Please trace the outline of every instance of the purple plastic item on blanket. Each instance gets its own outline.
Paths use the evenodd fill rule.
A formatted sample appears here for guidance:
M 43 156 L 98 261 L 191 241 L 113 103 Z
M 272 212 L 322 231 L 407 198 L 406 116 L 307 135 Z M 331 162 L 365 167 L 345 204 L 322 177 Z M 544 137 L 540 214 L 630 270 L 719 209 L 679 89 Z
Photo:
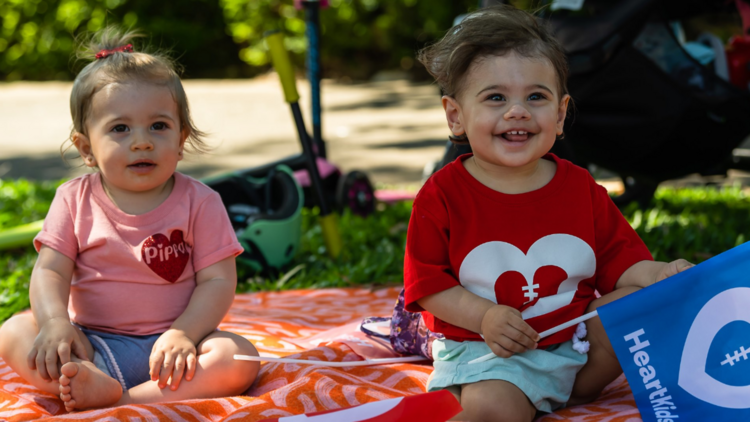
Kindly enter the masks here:
M 432 332 L 425 326 L 420 313 L 413 313 L 405 310 L 404 303 L 404 290 L 402 289 L 399 295 L 391 318 L 381 317 L 368 317 L 363 320 L 362 325 L 373 322 L 391 321 L 390 328 L 390 335 L 386 336 L 367 329 L 362 326 L 361 330 L 368 335 L 380 337 L 389 339 L 394 350 L 398 353 L 412 355 L 420 355 L 432 360 L 432 342 L 436 339 L 445 337 L 441 334 Z

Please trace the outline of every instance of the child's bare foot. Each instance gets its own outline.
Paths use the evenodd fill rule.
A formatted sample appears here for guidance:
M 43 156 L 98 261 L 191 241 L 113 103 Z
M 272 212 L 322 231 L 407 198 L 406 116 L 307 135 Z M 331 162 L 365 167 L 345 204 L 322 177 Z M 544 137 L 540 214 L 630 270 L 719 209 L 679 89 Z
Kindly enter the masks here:
M 119 382 L 105 374 L 92 363 L 87 361 L 80 362 L 69 362 L 61 367 L 61 375 L 59 379 L 60 389 L 60 397 L 63 401 L 67 411 L 104 407 L 111 405 L 118 401 L 122 395 L 122 388 Z

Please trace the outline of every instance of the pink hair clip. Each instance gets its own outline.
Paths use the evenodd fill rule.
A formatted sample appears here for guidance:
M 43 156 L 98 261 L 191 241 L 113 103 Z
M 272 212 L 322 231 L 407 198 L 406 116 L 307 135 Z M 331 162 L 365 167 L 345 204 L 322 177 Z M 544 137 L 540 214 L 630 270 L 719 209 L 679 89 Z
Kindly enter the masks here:
M 133 48 L 132 44 L 128 44 L 123 46 L 110 49 L 103 49 L 97 53 L 95 57 L 97 60 L 105 58 L 117 52 L 133 52 Z

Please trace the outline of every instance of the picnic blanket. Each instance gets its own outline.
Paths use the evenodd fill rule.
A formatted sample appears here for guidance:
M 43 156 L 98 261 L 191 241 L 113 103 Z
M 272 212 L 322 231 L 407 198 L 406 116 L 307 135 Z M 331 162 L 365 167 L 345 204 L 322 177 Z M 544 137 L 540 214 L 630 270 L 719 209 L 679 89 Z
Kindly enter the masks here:
M 293 364 L 263 363 L 257 380 L 243 396 L 143 405 L 132 405 L 67 414 L 60 400 L 29 385 L 0 359 L 0 421 L 12 422 L 33 420 L 120 421 L 229 421 L 233 420 L 254 421 L 352 406 L 386 399 L 423 393 L 432 368 L 430 364 L 397 364 L 365 367 L 335 368 Z M 262 356 L 287 357 L 333 361 L 362 360 L 346 343 L 320 341 L 322 333 L 361 319 L 366 316 L 390 316 L 400 287 L 375 290 L 356 288 L 267 292 L 237 295 L 230 311 L 220 325 L 220 329 L 237 333 L 252 341 Z M 597 421 L 628 422 L 641 420 L 627 381 L 622 377 L 609 385 L 599 400 L 589 405 L 571 407 L 537 419 L 538 422 L 567 421 L 592 422 Z M 352 337 L 348 344 L 367 346 L 359 339 Z M 305 347 L 311 338 L 317 338 L 317 347 Z

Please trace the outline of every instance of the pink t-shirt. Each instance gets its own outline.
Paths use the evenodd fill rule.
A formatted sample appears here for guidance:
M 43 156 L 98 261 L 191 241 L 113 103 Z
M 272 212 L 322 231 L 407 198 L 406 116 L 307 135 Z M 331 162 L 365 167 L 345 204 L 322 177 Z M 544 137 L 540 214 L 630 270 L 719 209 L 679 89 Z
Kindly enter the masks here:
M 175 183 L 170 196 L 154 210 L 140 215 L 128 215 L 114 205 L 104 191 L 99 173 L 92 173 L 69 181 L 59 187 L 41 231 L 33 241 L 37 252 L 43 243 L 75 261 L 68 311 L 72 321 L 91 329 L 129 335 L 146 335 L 164 332 L 185 311 L 196 285 L 196 272 L 229 257 L 238 255 L 243 250 L 236 238 L 227 214 L 218 194 L 200 182 L 179 173 L 174 174 Z

